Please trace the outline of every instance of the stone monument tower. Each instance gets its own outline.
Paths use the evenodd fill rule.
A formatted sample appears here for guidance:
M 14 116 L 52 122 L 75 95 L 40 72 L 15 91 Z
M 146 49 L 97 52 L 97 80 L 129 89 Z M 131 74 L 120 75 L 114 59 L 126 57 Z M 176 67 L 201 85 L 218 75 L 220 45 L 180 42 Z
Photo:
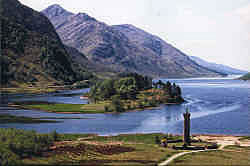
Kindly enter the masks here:
M 188 111 L 187 109 L 186 112 L 183 114 L 184 118 L 184 133 L 183 137 L 184 145 L 190 145 L 191 142 L 190 137 L 190 115 L 191 115 Z

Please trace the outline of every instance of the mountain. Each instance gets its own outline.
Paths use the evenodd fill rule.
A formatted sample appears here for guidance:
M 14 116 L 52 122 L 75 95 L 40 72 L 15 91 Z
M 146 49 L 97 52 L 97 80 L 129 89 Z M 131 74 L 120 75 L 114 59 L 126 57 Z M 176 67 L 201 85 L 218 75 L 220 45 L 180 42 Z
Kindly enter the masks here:
M 189 77 L 212 76 L 218 76 L 221 74 L 203 67 L 194 62 L 187 56 L 179 50 L 159 38 L 131 25 L 124 25 L 110 26 L 84 13 L 73 14 L 73 13 L 67 11 L 58 5 L 53 5 L 42 11 L 43 14 L 49 18 L 64 44 L 75 48 L 80 52 L 87 56 L 88 59 L 97 63 L 107 66 L 117 72 L 136 72 L 145 75 L 156 77 Z
M 250 73 L 248 73 L 246 74 L 239 78 L 239 79 L 244 80 L 250 80 Z
M 248 72 L 246 71 L 245 71 L 233 68 L 225 65 L 219 64 L 208 62 L 198 57 L 192 56 L 190 56 L 191 59 L 200 65 L 212 70 L 214 70 L 221 73 L 230 74 L 228 75 L 233 74 L 245 74 Z
M 116 72 L 108 67 L 104 65 L 97 63 L 88 59 L 84 54 L 80 52 L 76 49 L 72 47 L 64 45 L 66 46 L 63 47 L 65 47 L 67 51 L 70 56 L 70 58 L 74 71 L 81 71 L 86 78 L 81 78 L 84 80 L 88 79 L 92 74 L 99 78 L 109 78 L 115 76 L 116 76 Z
M 0 58 L 1 64 L 1 86 L 17 86 L 23 84 L 53 84 L 58 83 L 63 84 L 67 83 L 70 84 L 76 81 L 81 80 L 86 77 L 82 71 L 89 73 L 83 69 L 79 73 L 79 70 L 74 70 L 72 64 L 72 60 L 48 18 L 41 14 L 15 0 L 0 0 L 1 6 L 1 13 L 0 17 L 1 21 L 1 54 Z

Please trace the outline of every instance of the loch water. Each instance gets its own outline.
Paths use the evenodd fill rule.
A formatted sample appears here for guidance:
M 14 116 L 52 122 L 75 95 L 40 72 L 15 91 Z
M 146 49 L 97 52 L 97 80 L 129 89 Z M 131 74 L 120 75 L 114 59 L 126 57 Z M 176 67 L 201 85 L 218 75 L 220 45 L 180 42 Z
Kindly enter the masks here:
M 20 94 L 10 95 L 4 94 L 1 99 L 2 103 L 0 110 L 0 114 L 10 114 L 18 116 L 41 117 L 79 117 L 87 119 L 67 119 L 57 120 L 61 123 L 22 124 L 13 123 L 5 124 L 0 124 L 0 128 L 14 128 L 32 130 L 44 133 L 50 132 L 54 130 L 61 133 L 93 133 L 101 135 L 113 135 L 125 133 L 159 133 L 157 132 L 178 134 L 182 133 L 183 127 L 183 113 L 187 107 L 191 113 L 191 134 L 214 134 L 237 135 L 250 135 L 250 82 L 232 79 L 233 78 L 196 78 L 194 79 L 161 79 L 164 81 L 174 82 L 181 86 L 184 99 L 188 102 L 178 105 L 162 105 L 155 109 L 122 113 L 118 114 L 58 114 L 35 110 L 27 110 L 10 108 L 4 105 L 5 102 L 18 101 L 44 101 L 56 103 L 87 104 L 87 100 L 80 99 L 81 95 L 89 90 L 87 89 L 64 91 L 57 93 L 53 93 L 38 95 L 30 95 Z

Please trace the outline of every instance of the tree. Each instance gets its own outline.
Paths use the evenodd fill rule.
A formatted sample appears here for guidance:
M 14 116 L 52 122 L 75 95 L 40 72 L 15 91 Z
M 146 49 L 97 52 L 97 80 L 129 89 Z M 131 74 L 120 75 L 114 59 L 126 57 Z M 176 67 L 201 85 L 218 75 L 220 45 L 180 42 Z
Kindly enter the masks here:
M 132 77 L 125 77 L 127 78 L 122 78 L 115 82 L 115 89 L 121 97 L 123 99 L 134 99 L 136 97 L 137 89 L 136 84 L 136 80 Z
M 111 105 L 111 109 L 116 112 L 124 112 L 125 111 L 123 107 L 123 103 L 120 101 L 120 97 L 116 95 L 112 97 Z
M 176 88 L 177 96 L 181 96 L 182 94 L 180 86 L 177 86 Z

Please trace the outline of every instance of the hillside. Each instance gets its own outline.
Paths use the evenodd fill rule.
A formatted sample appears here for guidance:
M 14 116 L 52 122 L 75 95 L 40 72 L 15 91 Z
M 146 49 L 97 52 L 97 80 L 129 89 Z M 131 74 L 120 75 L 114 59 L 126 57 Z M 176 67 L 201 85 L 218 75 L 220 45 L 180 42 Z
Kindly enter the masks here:
M 250 73 L 248 73 L 246 74 L 239 78 L 239 79 L 246 80 L 250 80 Z
M 76 49 L 72 47 L 64 45 L 66 46 L 63 47 L 65 47 L 70 57 L 70 58 L 74 71 L 83 71 L 81 72 L 86 74 L 82 74 L 86 77 L 85 79 L 89 78 L 92 75 L 94 75 L 98 77 L 99 78 L 108 78 L 116 75 L 115 71 L 114 71 L 107 66 L 97 63 L 94 61 L 88 59 L 84 54 L 80 52 Z
M 53 5 L 42 11 L 42 13 L 48 17 L 54 26 L 64 44 L 75 48 L 88 57 L 88 59 L 103 65 L 108 66 L 113 70 L 117 72 L 122 72 L 127 71 L 155 77 L 189 77 L 212 76 L 219 76 L 220 74 L 209 70 L 197 64 L 179 50 L 170 45 L 159 38 L 130 25 L 109 26 L 84 13 L 74 14 L 65 10 L 58 5 Z
M 214 70 L 221 73 L 230 74 L 228 75 L 233 74 L 244 74 L 248 72 L 246 71 L 245 71 L 233 68 L 225 65 L 219 64 L 208 62 L 198 57 L 192 56 L 189 57 L 198 64 L 212 70 Z
M 1 21 L 1 52 L 2 56 L 0 57 L 1 63 L 1 83 L 2 87 L 11 87 L 15 86 L 17 87 L 24 84 L 42 85 L 49 84 L 71 84 L 75 82 L 91 76 L 88 72 L 88 76 L 84 75 L 85 70 L 80 72 L 72 67 L 71 59 L 63 45 L 53 26 L 45 16 L 22 4 L 16 0 L 0 0 L 1 6 L 1 13 L 0 17 Z

